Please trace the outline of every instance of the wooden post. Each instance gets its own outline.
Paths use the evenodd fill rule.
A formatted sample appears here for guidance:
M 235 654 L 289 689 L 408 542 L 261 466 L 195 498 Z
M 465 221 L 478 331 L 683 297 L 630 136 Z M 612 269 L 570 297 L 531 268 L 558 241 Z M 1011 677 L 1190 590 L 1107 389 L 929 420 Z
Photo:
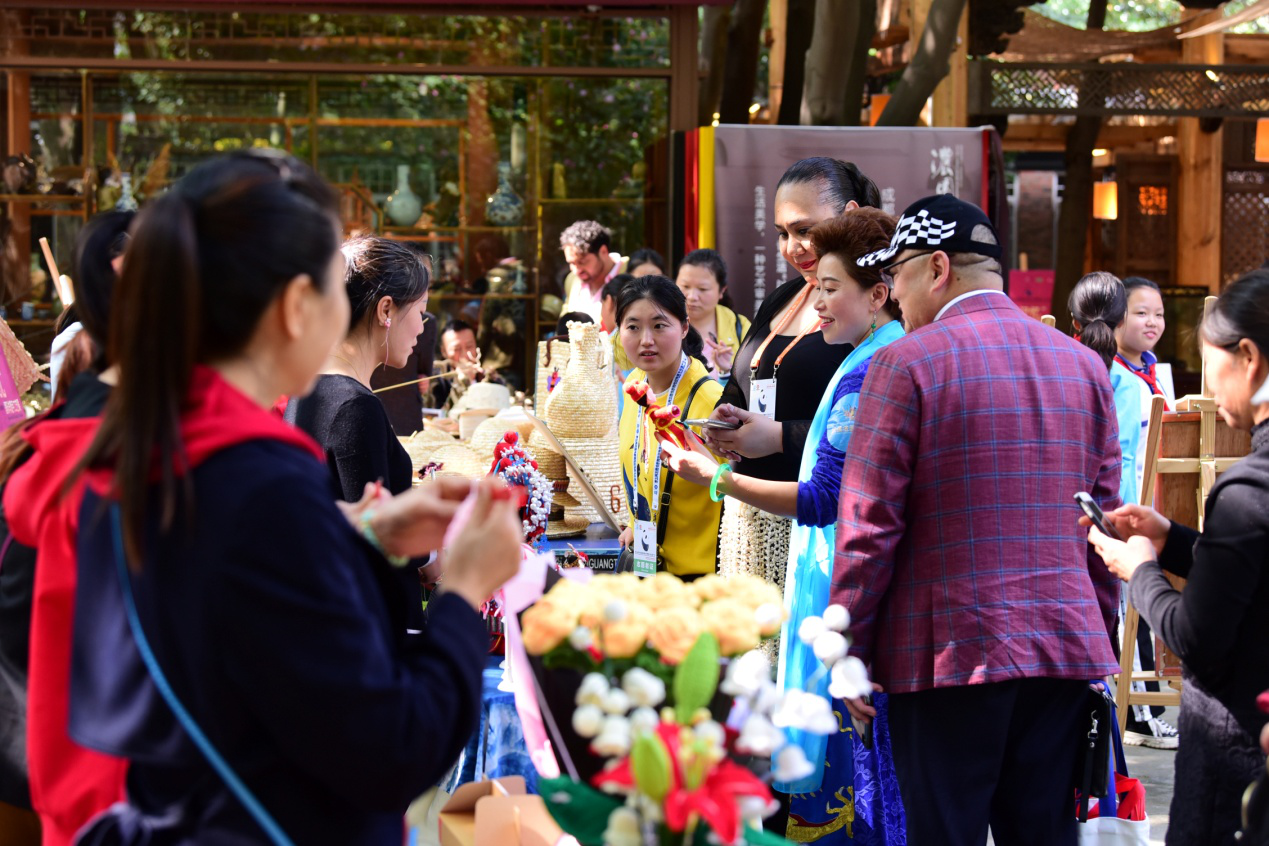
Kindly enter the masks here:
M 968 21 L 969 11 L 968 4 L 962 13 L 957 31 L 957 44 L 950 58 L 949 72 L 936 88 L 931 99 L 931 126 L 964 127 L 968 122 Z
M 787 34 L 788 0 L 770 0 L 768 13 L 772 41 L 769 52 L 768 75 L 768 96 L 769 102 L 768 111 L 771 116 L 771 122 L 776 123 L 782 101 L 787 42 Z
M 698 6 L 678 5 L 670 10 L 670 36 L 671 72 L 669 98 L 669 119 L 671 131 L 686 131 L 697 127 L 699 87 L 698 48 Z
M 9 204 L 7 209 L 11 227 L 10 238 L 16 261 L 0 267 L 0 279 L 0 292 L 5 300 L 25 299 L 31 290 L 30 257 L 32 250 L 30 204 L 16 202 Z M 5 155 L 29 153 L 31 148 L 31 89 L 30 72 L 11 70 L 6 73 L 7 101 Z M 21 34 L 22 25 L 29 12 L 17 9 L 0 10 L 0 44 L 7 55 L 29 55 L 29 46 Z
M 1221 229 L 1223 193 L 1222 129 L 1210 133 L 1201 131 L 1199 118 L 1179 118 L 1177 144 L 1179 167 L 1176 212 L 1178 219 L 1177 273 L 1173 284 L 1208 287 L 1212 292 L 1219 292 L 1221 285 Z M 1182 62 L 1188 64 L 1221 65 L 1224 60 L 1224 33 L 1217 33 L 1181 40 Z M 1213 10 L 1194 18 L 1193 26 L 1199 26 L 1223 19 L 1222 10 Z

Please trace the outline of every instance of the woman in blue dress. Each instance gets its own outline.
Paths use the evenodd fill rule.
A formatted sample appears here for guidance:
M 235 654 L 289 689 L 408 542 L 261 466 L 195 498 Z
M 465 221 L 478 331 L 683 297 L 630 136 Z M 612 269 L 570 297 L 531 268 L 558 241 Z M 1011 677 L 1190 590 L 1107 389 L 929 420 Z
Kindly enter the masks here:
M 699 454 L 675 451 L 669 462 L 670 469 L 689 482 L 713 486 L 718 497 L 730 496 L 774 514 L 797 517 L 791 538 L 785 593 L 787 620 L 782 631 L 778 677 L 781 687 L 808 689 L 827 697 L 828 675 L 808 647 L 795 637 L 802 620 L 824 612 L 828 604 L 841 473 L 864 380 L 873 354 L 903 335 L 897 304 L 890 298 L 889 280 L 877 267 L 858 268 L 856 259 L 889 244 L 896 219 L 876 209 L 860 207 L 816 225 L 810 233 L 818 259 L 815 299 L 824 338 L 828 344 L 853 344 L 855 348 L 839 367 L 823 395 L 805 444 L 798 482 L 776 482 L 737 474 Z M 885 730 L 884 694 L 876 694 L 872 743 L 867 747 L 855 736 L 846 707 L 835 701 L 841 731 L 828 737 L 790 731 L 790 741 L 801 747 L 815 770 L 803 779 L 774 786 L 790 795 L 789 838 L 797 842 L 903 844 L 903 812 Z

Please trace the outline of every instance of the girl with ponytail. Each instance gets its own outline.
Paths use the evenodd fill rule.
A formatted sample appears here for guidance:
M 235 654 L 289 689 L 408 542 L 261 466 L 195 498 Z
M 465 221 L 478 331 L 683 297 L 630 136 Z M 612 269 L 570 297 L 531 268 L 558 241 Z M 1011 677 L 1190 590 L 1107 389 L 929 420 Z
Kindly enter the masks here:
M 108 350 L 120 376 L 99 424 L 85 426 L 73 455 L 82 455 L 70 492 L 79 569 L 68 726 L 78 743 L 128 759 L 128 795 L 78 835 L 82 844 L 253 842 L 369 844 L 400 841 L 406 805 L 440 779 L 477 724 L 487 634 L 476 608 L 518 568 L 521 533 L 515 504 L 493 482 L 431 484 L 337 509 L 322 452 L 310 438 L 268 412 L 280 395 L 303 395 L 350 324 L 335 193 L 304 164 L 275 152 L 251 151 L 215 159 L 197 167 L 138 215 L 116 294 Z M 391 564 L 437 548 L 461 500 L 473 493 L 472 517 L 442 557 L 446 586 L 430 604 L 426 637 L 412 645 L 390 596 Z
M 1141 429 L 1139 421 L 1143 399 L 1142 383 L 1114 358 L 1117 352 L 1116 329 L 1124 323 L 1127 305 L 1126 291 L 1119 278 L 1107 272 L 1097 271 L 1084 275 L 1072 291 L 1067 303 L 1076 337 L 1097 354 L 1108 369 L 1114 393 L 1114 401 L 1118 419 L 1122 464 L 1120 491 L 1121 500 L 1126 503 L 1138 502 L 1138 483 L 1136 465 Z

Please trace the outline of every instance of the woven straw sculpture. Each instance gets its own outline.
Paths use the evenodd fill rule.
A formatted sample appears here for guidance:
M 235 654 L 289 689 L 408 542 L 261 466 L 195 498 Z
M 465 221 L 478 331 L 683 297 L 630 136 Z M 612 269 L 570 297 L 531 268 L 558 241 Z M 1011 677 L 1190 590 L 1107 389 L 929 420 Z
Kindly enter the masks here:
M 562 379 L 550 393 L 545 404 L 544 419 L 557 438 L 602 438 L 612 433 L 617 417 L 617 398 L 616 387 L 606 363 L 603 335 L 596 324 L 569 322 L 570 348 L 569 363 Z
M 570 358 L 571 346 L 568 341 L 553 338 L 538 343 L 536 378 L 534 396 L 534 415 L 540 417 L 544 416 L 546 403 L 552 390 L 564 376 Z

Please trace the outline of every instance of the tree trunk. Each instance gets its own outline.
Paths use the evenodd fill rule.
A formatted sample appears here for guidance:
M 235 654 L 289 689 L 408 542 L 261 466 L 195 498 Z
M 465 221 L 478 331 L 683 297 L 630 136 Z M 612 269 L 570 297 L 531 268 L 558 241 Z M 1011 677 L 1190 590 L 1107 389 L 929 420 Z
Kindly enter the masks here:
M 1102 123 L 1101 116 L 1078 116 L 1065 139 L 1065 179 L 1057 233 L 1058 244 L 1051 312 L 1059 321 L 1059 326 L 1069 328 L 1068 300 L 1071 292 L 1083 274 L 1089 227 L 1092 186 L 1092 154 Z M 1089 30 L 1103 29 L 1105 20 L 1106 0 L 1090 0 L 1087 24 Z M 1081 85 L 1080 101 L 1085 99 L 1085 89 Z
M 720 106 L 727 52 L 727 35 L 731 9 L 727 6 L 711 5 L 704 7 L 701 26 L 699 56 L 705 75 L 701 78 L 698 102 L 698 125 L 703 126 L 709 125 Z
M 750 106 L 756 93 L 758 58 L 766 0 L 737 0 L 732 13 L 728 32 L 724 82 L 719 110 L 721 123 L 748 123 Z
M 932 0 L 920 42 L 896 89 L 877 123 L 883 126 L 913 126 L 918 122 L 921 111 L 939 83 L 949 72 L 951 55 L 956 46 L 960 22 L 967 0 Z
M 801 123 L 801 116 L 807 54 L 812 38 L 816 0 L 787 0 L 786 46 L 782 97 L 777 122 L 782 125 L 797 125 Z
M 812 38 L 805 60 L 805 76 L 801 110 L 801 123 L 809 125 L 851 126 L 859 123 L 869 46 L 875 30 L 876 0 L 817 0 Z

